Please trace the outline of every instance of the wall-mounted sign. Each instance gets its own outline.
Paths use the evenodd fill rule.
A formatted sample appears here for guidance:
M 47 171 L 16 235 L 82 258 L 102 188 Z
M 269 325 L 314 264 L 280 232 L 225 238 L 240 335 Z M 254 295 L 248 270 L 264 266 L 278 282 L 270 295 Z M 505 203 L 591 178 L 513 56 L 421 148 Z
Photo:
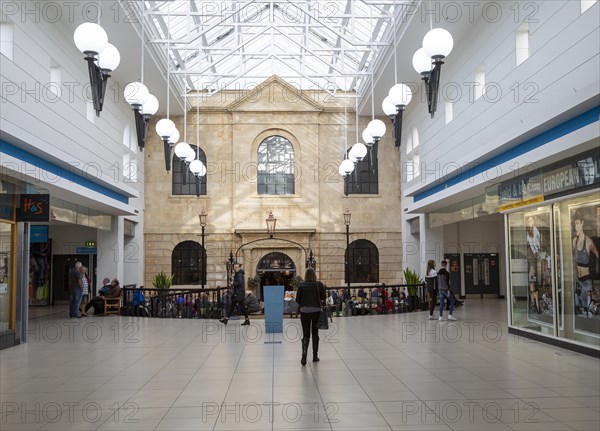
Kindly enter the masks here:
M 574 159 L 569 160 L 562 166 L 545 173 L 543 177 L 543 192 L 546 196 L 577 188 L 600 183 L 600 155 L 596 154 L 590 154 L 586 156 L 580 156 Z
M 505 211 L 519 207 L 543 201 L 541 174 L 537 173 L 532 175 L 521 177 L 501 184 L 499 189 L 500 193 L 499 211 Z
M 76 250 L 76 254 L 97 254 L 97 248 L 95 247 L 77 247 Z
M 30 225 L 30 243 L 47 243 L 49 235 L 49 229 L 48 225 Z
M 500 184 L 499 189 L 499 211 L 502 212 L 541 202 L 563 192 L 593 185 L 600 184 L 600 155 L 596 152 L 587 152 L 542 169 L 541 173 L 523 176 Z
M 19 207 L 17 213 L 17 221 L 26 222 L 49 222 L 50 204 L 50 194 L 21 194 L 19 197 Z
M 502 212 L 508 211 L 517 208 L 527 206 L 532 204 L 539 203 L 544 201 L 544 197 L 543 196 L 539 196 L 534 198 L 526 200 L 519 201 L 503 205 L 500 205 L 498 208 L 499 211 Z

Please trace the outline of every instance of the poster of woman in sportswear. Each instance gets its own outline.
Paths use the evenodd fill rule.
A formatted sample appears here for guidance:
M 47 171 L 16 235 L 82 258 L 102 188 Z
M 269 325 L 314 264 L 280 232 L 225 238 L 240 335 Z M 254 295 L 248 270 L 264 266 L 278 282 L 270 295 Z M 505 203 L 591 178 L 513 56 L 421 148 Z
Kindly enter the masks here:
M 574 324 L 574 329 L 600 336 L 600 203 L 591 205 L 584 205 L 570 209 L 570 220 L 573 231 L 572 242 L 573 272 Z
M 554 303 L 553 299 L 550 252 L 550 212 L 548 211 L 529 213 L 524 214 L 527 245 L 528 293 L 528 320 L 543 324 L 549 325 L 553 324 Z

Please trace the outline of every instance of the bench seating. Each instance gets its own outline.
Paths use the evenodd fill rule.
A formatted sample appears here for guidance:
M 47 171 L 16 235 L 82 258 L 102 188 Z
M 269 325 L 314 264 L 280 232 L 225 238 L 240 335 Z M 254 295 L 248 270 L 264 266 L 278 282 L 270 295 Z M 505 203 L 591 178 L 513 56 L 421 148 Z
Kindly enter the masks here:
M 134 289 L 136 286 L 136 284 L 131 284 L 127 285 L 123 285 L 121 292 L 119 297 L 113 298 L 104 298 L 104 315 L 114 314 L 119 316 L 121 313 L 122 305 L 123 289 L 127 288 L 130 289 Z

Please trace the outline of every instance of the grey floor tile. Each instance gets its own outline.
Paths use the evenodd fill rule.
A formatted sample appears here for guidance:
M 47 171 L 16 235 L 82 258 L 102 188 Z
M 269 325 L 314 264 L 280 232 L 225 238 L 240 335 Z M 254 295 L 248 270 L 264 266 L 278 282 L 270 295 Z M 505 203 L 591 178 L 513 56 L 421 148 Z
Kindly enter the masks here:
M 335 319 L 336 330 L 321 333 L 320 363 L 309 362 L 305 368 L 299 364 L 300 343 L 290 335 L 299 320 L 287 319 L 288 335 L 266 336 L 263 322 L 253 319 L 253 328 L 264 331 L 255 338 L 237 322 L 225 328 L 215 321 L 187 321 L 183 319 L 93 318 L 85 323 L 102 328 L 102 340 L 90 344 L 80 337 L 71 342 L 51 343 L 43 339 L 0 352 L 0 400 L 5 408 L 1 418 L 1 430 L 216 430 L 445 430 L 541 430 L 600 429 L 600 372 L 597 359 L 580 355 L 556 355 L 561 349 L 507 335 L 505 301 L 483 300 L 461 309 L 458 323 L 425 322 L 426 313 L 409 313 L 387 316 L 365 316 Z M 465 330 L 460 338 L 450 339 L 450 330 L 467 321 L 472 323 L 499 322 L 504 335 L 493 344 L 476 332 L 471 340 Z M 136 324 L 136 343 L 114 342 L 111 325 Z M 50 417 L 51 403 L 75 403 L 68 415 L 63 409 L 59 418 Z M 46 417 L 20 417 L 21 408 L 34 409 L 47 406 Z M 50 315 L 37 318 L 43 325 L 63 322 Z M 127 412 L 138 421 L 125 422 Z M 264 344 L 269 337 L 282 343 Z M 408 327 L 418 333 L 408 336 Z
M 581 431 L 597 431 L 600 427 L 600 421 L 567 421 L 563 423 L 563 424 L 569 427 L 574 430 Z
M 546 410 L 547 414 L 562 422 L 577 421 L 593 421 L 600 424 L 600 414 L 597 410 L 585 407 L 579 408 L 555 408 Z

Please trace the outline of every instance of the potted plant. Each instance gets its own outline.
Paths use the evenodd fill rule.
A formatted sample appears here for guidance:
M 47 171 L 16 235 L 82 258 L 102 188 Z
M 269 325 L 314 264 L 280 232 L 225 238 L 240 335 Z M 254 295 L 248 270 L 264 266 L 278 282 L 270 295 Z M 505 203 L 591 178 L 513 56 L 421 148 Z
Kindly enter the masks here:
M 417 299 L 418 286 L 422 284 L 423 281 L 417 273 L 409 268 L 405 268 L 403 273 L 404 277 L 404 282 L 408 285 L 407 288 L 408 295 L 407 300 L 410 311 L 416 310 L 418 305 L 418 297 Z
M 301 276 L 295 275 L 290 281 L 290 285 L 297 291 L 298 288 L 300 284 L 303 280 Z
M 172 286 L 173 282 L 173 275 L 167 274 L 162 271 L 155 275 L 152 281 L 153 286 L 158 289 L 164 289 L 164 290 L 168 289 Z
M 166 317 L 167 313 L 166 295 L 167 291 L 173 283 L 174 275 L 167 274 L 162 271 L 154 275 L 152 282 L 154 288 L 158 289 L 158 295 L 154 298 L 156 306 L 162 308 L 161 317 Z

